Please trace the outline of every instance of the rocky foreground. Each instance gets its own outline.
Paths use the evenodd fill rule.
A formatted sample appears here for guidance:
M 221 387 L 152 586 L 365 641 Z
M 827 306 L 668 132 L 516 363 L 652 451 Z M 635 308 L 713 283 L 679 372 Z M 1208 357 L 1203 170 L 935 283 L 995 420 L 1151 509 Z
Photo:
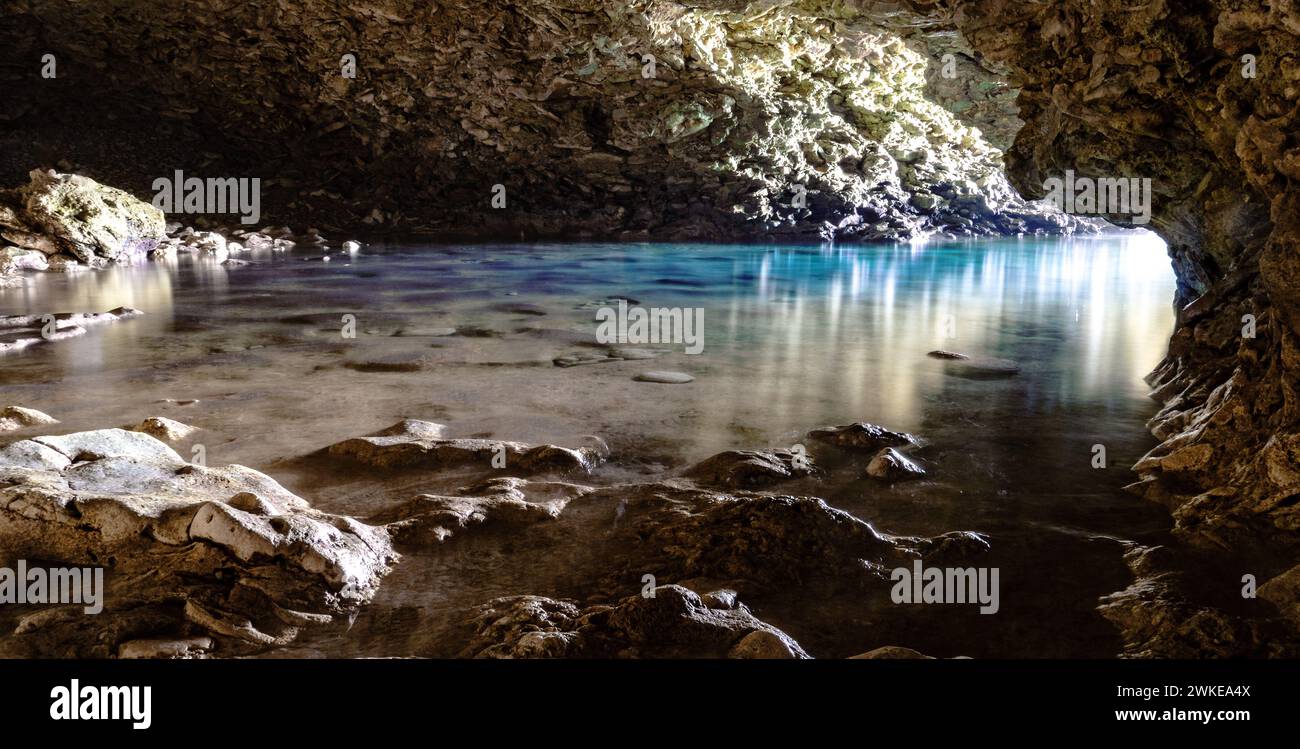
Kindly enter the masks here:
M 105 612 L 87 617 L 79 606 L 31 607 L 5 622 L 4 656 L 195 657 L 268 654 L 321 632 L 347 638 L 346 626 L 382 589 L 384 577 L 405 558 L 437 558 L 439 548 L 468 534 L 507 533 L 515 543 L 552 543 L 570 519 L 603 530 L 568 541 L 590 547 L 574 572 L 607 593 L 586 602 L 525 591 L 465 608 L 438 651 L 466 657 L 673 657 L 806 658 L 814 655 L 787 633 L 763 620 L 743 601 L 799 586 L 888 602 L 889 570 L 920 560 L 928 565 L 978 566 L 996 539 L 965 530 L 932 537 L 891 536 L 813 496 L 771 493 L 781 483 L 823 474 L 820 463 L 848 465 L 887 484 L 910 476 L 879 476 L 872 466 L 884 455 L 911 462 L 914 437 L 865 423 L 810 431 L 811 457 L 797 457 L 786 451 L 727 451 L 660 481 L 612 485 L 594 484 L 602 450 L 447 437 L 444 425 L 407 419 L 372 436 L 346 439 L 311 457 L 383 476 L 434 474 L 463 478 L 463 487 L 448 494 L 413 495 L 364 520 L 322 513 L 259 471 L 235 465 L 210 467 L 186 461 L 162 440 L 181 442 L 194 432 L 189 426 L 154 417 L 133 427 L 20 439 L 0 449 L 0 546 L 8 556 L 53 564 L 106 567 Z M 1297 569 L 1264 584 L 1260 595 L 1277 606 L 1272 617 L 1245 616 L 1189 599 L 1165 550 L 1133 550 L 1134 586 L 1103 599 L 1100 611 L 1122 631 L 1126 654 L 1137 656 L 1277 655 L 1292 652 L 1298 618 L 1293 599 Z M 19 429 L 47 431 L 54 418 L 26 409 L 7 411 Z M 882 642 L 868 657 L 921 657 L 897 643 Z M 508 450 L 507 470 L 488 469 L 498 443 Z

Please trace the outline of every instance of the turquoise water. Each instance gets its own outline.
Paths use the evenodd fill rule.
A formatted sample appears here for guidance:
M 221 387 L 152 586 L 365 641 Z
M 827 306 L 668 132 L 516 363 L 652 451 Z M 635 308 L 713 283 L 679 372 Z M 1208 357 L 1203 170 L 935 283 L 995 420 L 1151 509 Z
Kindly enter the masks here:
M 631 244 L 438 246 L 378 245 L 322 262 L 304 253 L 242 255 L 253 263 L 238 268 L 189 259 L 75 276 L 41 275 L 25 290 L 0 292 L 0 315 L 139 307 L 147 315 L 0 359 L 1 404 L 34 407 L 61 419 L 60 431 L 118 426 L 160 414 L 200 427 L 209 463 L 239 463 L 263 469 L 325 509 L 364 516 L 441 485 L 396 485 L 370 477 L 323 478 L 300 468 L 294 458 L 411 416 L 446 423 L 451 433 L 573 445 L 591 433 L 611 444 L 611 460 L 592 480 L 606 482 L 664 476 L 723 449 L 792 446 L 811 428 L 864 420 L 919 435 L 928 479 L 891 488 L 849 477 L 805 488 L 889 532 L 931 534 L 960 529 L 990 533 L 1003 575 L 1003 612 L 954 625 L 929 614 L 862 612 L 853 601 L 803 600 L 799 591 L 750 602 L 816 654 L 847 655 L 875 644 L 903 644 L 940 655 L 1110 655 L 1114 635 L 1093 611 L 1098 596 L 1126 586 L 1120 541 L 1159 538 L 1169 523 L 1161 510 L 1122 492 L 1131 464 L 1154 443 L 1142 426 L 1155 410 L 1141 377 L 1161 359 L 1173 321 L 1174 280 L 1162 243 L 1147 234 L 1053 240 L 1029 239 L 876 246 L 676 245 Z M 585 594 L 525 550 L 518 562 L 449 578 L 445 553 L 403 562 L 374 609 L 398 605 L 442 622 L 452 609 L 509 593 Z M 703 351 L 689 356 L 681 343 L 644 344 L 661 353 L 653 359 L 558 367 L 554 358 L 595 352 L 596 308 L 629 298 L 640 306 L 703 309 Z M 435 647 L 394 625 L 377 625 L 365 644 L 322 645 L 325 653 L 419 655 Z M 1015 361 L 1021 369 L 1014 377 L 978 380 L 924 354 L 938 348 Z M 649 370 L 683 371 L 695 379 L 683 386 L 638 382 L 633 377 Z M 1107 467 L 1093 468 L 1095 445 L 1106 447 Z M 432 578 L 444 587 L 436 597 L 421 597 Z M 355 317 L 356 337 L 342 333 L 348 315 Z

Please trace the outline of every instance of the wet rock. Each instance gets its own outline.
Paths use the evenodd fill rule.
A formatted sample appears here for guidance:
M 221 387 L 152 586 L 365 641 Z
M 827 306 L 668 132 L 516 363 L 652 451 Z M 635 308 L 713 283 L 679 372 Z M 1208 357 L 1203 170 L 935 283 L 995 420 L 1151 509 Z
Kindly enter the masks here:
M 7 406 L 0 410 L 0 432 L 13 431 L 39 425 L 46 425 L 58 423 L 56 419 L 38 410 L 15 406 Z
M 634 577 L 652 569 L 663 580 L 684 580 L 696 578 L 736 582 L 728 586 L 738 590 L 784 584 L 816 578 L 831 579 L 847 585 L 875 585 L 886 579 L 888 569 L 918 557 L 933 561 L 940 552 L 952 559 L 959 553 L 958 543 L 947 543 L 941 538 L 887 536 L 849 513 L 830 507 L 822 499 L 746 492 L 721 492 L 663 482 L 599 488 L 574 501 L 587 506 L 606 501 L 618 507 L 618 520 L 610 542 L 618 545 L 618 565 Z M 982 547 L 970 542 L 961 549 L 967 560 L 987 550 L 987 541 Z
M 895 659 L 914 660 L 933 660 L 934 658 L 909 648 L 898 646 L 884 646 L 858 655 L 852 656 L 851 659 L 886 659 L 891 660 Z
M 425 368 L 430 362 L 429 356 L 423 352 L 406 352 L 404 353 L 387 354 L 354 359 L 344 362 L 345 367 L 359 372 L 376 373 L 403 373 L 416 372 Z
M 13 247 L 0 248 L 0 275 L 12 274 L 24 271 L 43 271 L 49 268 L 47 256 L 43 253 L 36 250 Z
M 392 334 L 399 337 L 443 337 L 452 336 L 457 333 L 457 329 L 453 327 L 405 327 Z
M 811 459 L 805 456 L 800 457 L 789 451 L 775 450 L 771 451 L 726 451 L 713 456 L 689 468 L 684 475 L 702 485 L 726 489 L 746 489 L 763 487 L 798 477 L 810 475 L 813 471 Z
M 996 379 L 1014 376 L 1020 372 L 1020 365 L 1010 360 L 991 357 L 981 357 L 962 354 L 955 354 L 951 352 L 931 352 L 931 354 L 942 353 L 946 356 L 934 357 L 943 359 L 945 372 L 952 375 L 968 379 Z
M 494 308 L 498 311 L 517 315 L 540 316 L 544 316 L 548 314 L 544 308 L 538 305 L 518 302 L 510 302 L 495 305 Z
M 1196 598 L 1187 582 L 1186 563 L 1175 550 L 1163 546 L 1147 547 L 1130 544 L 1123 558 L 1134 575 L 1134 582 L 1123 590 L 1101 597 L 1098 612 L 1119 630 L 1123 643 L 1123 656 L 1141 658 L 1296 657 L 1300 652 L 1289 623 L 1282 619 L 1242 616 Z
M 57 255 L 49 257 L 47 270 L 51 272 L 73 273 L 88 270 L 89 266 L 83 264 L 74 258 L 67 256 Z
M 967 360 L 971 358 L 968 355 L 956 352 L 953 352 L 945 350 L 934 350 L 927 353 L 928 357 L 944 360 Z
M 842 448 L 876 452 L 884 448 L 908 446 L 916 443 L 916 439 L 909 434 L 893 431 L 877 425 L 864 422 L 858 422 L 844 426 L 830 427 L 809 431 L 809 439 Z
M 609 356 L 619 359 L 631 361 L 646 360 L 656 358 L 667 352 L 660 350 L 630 347 L 613 347 L 609 349 Z
M 795 659 L 808 657 L 788 635 L 770 630 L 755 630 L 744 637 L 731 648 L 727 657 L 737 659 Z
M 361 243 L 351 240 L 347 240 L 342 245 L 342 250 L 350 254 L 358 252 L 361 248 Z
M 616 357 L 610 356 L 604 353 L 592 353 L 581 352 L 557 357 L 551 361 L 556 367 L 566 368 L 591 364 L 609 363 L 614 362 L 621 361 L 621 359 Z
M 68 313 L 0 316 L 0 354 L 21 350 L 34 345 L 61 341 L 85 335 L 88 327 L 132 318 L 144 314 L 140 310 L 122 307 L 103 313 Z
M 556 519 L 570 500 L 588 490 L 584 487 L 571 484 L 543 484 L 528 482 L 528 494 L 520 489 L 525 483 L 519 479 L 507 477 L 488 481 L 479 486 L 467 488 L 459 496 L 423 495 L 369 520 L 372 524 L 383 526 L 398 543 L 419 545 L 443 542 L 455 533 L 473 526 L 487 525 L 504 526 L 515 528 Z
M 1281 614 L 1300 630 L 1300 564 L 1272 578 L 1259 587 L 1258 592 L 1259 597 L 1270 602 L 1276 607 Z
M 346 440 L 329 447 L 326 453 L 333 457 L 349 459 L 370 467 L 385 470 L 408 468 L 437 469 L 476 465 L 486 470 L 495 468 L 504 458 L 504 470 L 530 473 L 588 471 L 605 456 L 607 449 L 598 439 L 592 445 L 574 449 L 550 445 L 533 445 L 517 442 L 475 438 L 441 438 L 442 425 L 407 419 L 371 436 Z
M 132 262 L 140 260 L 166 235 L 164 217 L 161 211 L 121 190 L 105 186 L 83 176 L 36 170 L 30 173 L 30 183 L 19 192 L 28 222 L 51 237 L 58 246 L 85 262 L 100 258 L 115 262 Z
M 164 442 L 172 443 L 185 440 L 199 430 L 195 427 L 164 417 L 147 417 L 136 426 L 131 427 L 131 431 L 145 433 Z
M 104 613 L 94 618 L 94 633 L 82 631 L 80 621 L 55 616 L 29 620 L 21 641 L 37 651 L 49 645 L 80 656 L 109 657 L 122 645 L 141 636 L 130 623 L 148 619 L 152 639 L 160 639 L 161 627 L 172 628 L 180 640 L 196 626 L 217 639 L 233 639 L 234 654 L 287 641 L 294 633 L 275 613 L 281 609 L 326 615 L 348 613 L 370 600 L 395 557 L 386 532 L 349 518 L 320 512 L 264 474 L 241 466 L 206 467 L 187 463 L 169 447 L 149 435 L 115 428 L 19 441 L 0 450 L 0 546 L 18 558 L 44 559 L 74 566 L 111 564 Z M 273 516 L 249 513 L 225 501 L 242 492 L 254 493 L 276 509 Z M 175 606 L 185 600 L 184 615 Z
M 120 644 L 117 656 L 122 659 L 180 659 L 204 657 L 213 647 L 213 639 L 206 637 L 195 637 L 184 639 L 171 640 L 153 639 L 131 640 Z
M 708 607 L 695 593 L 681 586 L 670 585 L 655 587 L 652 597 L 631 596 L 612 606 L 600 605 L 579 609 L 573 602 L 526 596 L 497 599 L 478 608 L 468 624 L 472 632 L 461 656 L 487 658 L 630 658 L 673 657 L 720 658 L 809 658 L 808 654 L 788 635 L 754 617 L 747 608 L 717 609 Z
M 918 465 L 910 460 L 893 448 L 886 448 L 876 453 L 866 468 L 867 475 L 880 480 L 891 483 L 920 478 L 925 476 L 925 471 Z
M 694 381 L 694 377 L 686 373 L 671 371 L 649 371 L 636 375 L 633 379 L 640 382 L 667 384 L 686 384 Z

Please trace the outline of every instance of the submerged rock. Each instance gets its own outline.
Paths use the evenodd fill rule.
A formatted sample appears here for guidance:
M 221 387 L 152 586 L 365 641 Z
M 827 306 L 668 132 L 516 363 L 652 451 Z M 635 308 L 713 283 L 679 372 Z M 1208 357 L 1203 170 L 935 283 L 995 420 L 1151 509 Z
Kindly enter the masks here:
M 890 483 L 925 477 L 925 470 L 893 448 L 885 448 L 877 453 L 871 460 L 866 469 L 867 475 Z
M 0 354 L 21 350 L 34 345 L 65 340 L 86 334 L 88 327 L 124 320 L 143 315 L 142 311 L 132 308 L 120 307 L 103 313 L 67 313 L 0 316 Z
M 34 653 L 68 652 L 80 656 L 106 657 L 118 653 L 118 645 L 139 637 L 134 623 L 146 622 L 152 638 L 168 630 L 182 638 L 198 628 L 234 651 L 291 641 L 299 627 L 286 625 L 284 619 L 320 621 L 347 614 L 370 600 L 395 557 L 386 532 L 346 517 L 320 512 L 267 476 L 244 466 L 207 467 L 187 463 L 168 446 L 148 435 L 116 428 L 20 441 L 0 449 L 0 548 L 13 557 L 47 560 L 73 566 L 108 566 L 104 614 L 86 620 L 45 614 L 25 618 L 19 645 L 29 644 Z M 232 497 L 254 494 L 273 512 L 252 513 L 231 504 Z M 101 636 L 87 637 L 83 627 L 92 626 Z
M 640 382 L 667 384 L 686 384 L 694 381 L 694 377 L 686 373 L 670 371 L 649 371 L 637 375 L 633 379 Z
M 739 489 L 758 488 L 802 476 L 810 475 L 813 471 L 811 459 L 805 456 L 800 457 L 789 451 L 781 450 L 766 451 L 726 451 L 713 456 L 689 468 L 684 475 L 702 485 L 727 489 Z
M 844 426 L 828 427 L 811 431 L 807 434 L 810 439 L 838 447 L 870 451 L 874 452 L 889 447 L 900 447 L 915 444 L 917 440 L 912 435 L 894 431 L 877 425 L 864 422 L 858 422 Z
M 607 448 L 595 437 L 591 446 L 575 449 L 549 445 L 530 445 L 518 442 L 473 438 L 441 438 L 445 427 L 429 422 L 407 419 L 367 437 L 349 439 L 326 448 L 329 456 L 352 460 L 377 469 L 427 468 L 437 469 L 478 464 L 484 469 L 498 468 L 504 460 L 503 470 L 530 473 L 588 471 L 607 454 Z
M 1020 372 L 1020 367 L 1016 362 L 1000 358 L 973 356 L 943 351 L 935 351 L 928 355 L 944 360 L 946 373 L 969 379 L 995 379 L 1014 376 Z
M 383 526 L 397 542 L 407 544 L 440 543 L 459 531 L 473 526 L 492 525 L 519 527 L 556 519 L 570 500 L 586 492 L 588 488 L 572 484 L 542 484 L 506 477 L 487 481 L 478 486 L 466 488 L 457 496 L 423 494 L 395 508 L 370 519 L 371 523 Z M 521 490 L 524 485 L 528 487 L 528 494 Z

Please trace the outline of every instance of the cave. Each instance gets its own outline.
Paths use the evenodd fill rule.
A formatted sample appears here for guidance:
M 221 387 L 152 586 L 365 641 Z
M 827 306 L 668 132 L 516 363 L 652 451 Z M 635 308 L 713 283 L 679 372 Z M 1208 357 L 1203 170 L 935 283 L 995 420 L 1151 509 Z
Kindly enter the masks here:
M 0 567 L 31 559 L 108 572 L 103 613 L 89 621 L 0 598 L 1 655 L 12 658 L 332 657 L 693 658 L 1291 658 L 1300 653 L 1300 338 L 1300 8 L 1288 1 L 780 0 L 534 0 L 269 3 L 9 0 L 0 26 L 0 446 Z

